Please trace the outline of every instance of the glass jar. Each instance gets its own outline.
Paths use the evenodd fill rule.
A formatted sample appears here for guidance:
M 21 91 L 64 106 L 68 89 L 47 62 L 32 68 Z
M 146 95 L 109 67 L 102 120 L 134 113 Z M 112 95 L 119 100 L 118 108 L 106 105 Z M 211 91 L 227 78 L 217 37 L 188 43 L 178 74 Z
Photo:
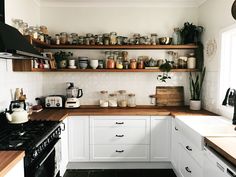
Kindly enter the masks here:
M 128 43 L 128 37 L 123 37 L 123 45 L 127 45 Z
M 78 44 L 80 45 L 84 45 L 85 43 L 85 37 L 83 36 L 79 36 L 78 39 Z
M 68 36 L 68 44 L 72 45 L 73 41 L 73 38 L 71 34 Z
M 187 68 L 187 57 L 179 57 L 178 62 L 178 68 L 183 69 Z
M 129 69 L 129 62 L 128 61 L 124 61 L 123 64 L 123 69 Z
M 103 45 L 103 36 L 104 35 L 100 34 L 98 36 L 97 34 L 96 44 L 99 45 Z
M 78 34 L 76 33 L 71 33 L 72 39 L 72 44 L 74 45 L 78 44 Z
M 85 37 L 84 42 L 85 45 L 90 45 L 90 37 Z
M 111 55 L 109 58 L 108 56 L 107 63 L 107 68 L 110 69 L 114 69 L 115 67 L 115 62 L 113 57 Z
M 139 69 L 143 69 L 144 67 L 144 62 L 142 58 L 140 58 L 139 60 L 138 58 L 137 67 Z
M 116 68 L 119 69 L 123 69 L 123 58 L 122 57 L 118 57 L 117 61 L 116 62 Z
M 172 43 L 174 45 L 180 45 L 181 43 L 181 36 L 180 29 L 178 28 L 174 28 L 174 31 L 172 37 L 173 38 Z
M 55 34 L 55 41 L 56 45 L 60 45 L 60 35 L 59 34 Z
M 65 32 L 61 32 L 60 35 L 60 44 L 66 44 L 67 42 L 67 33 Z
M 39 31 L 40 30 L 36 27 L 32 27 L 32 36 L 34 39 L 38 39 Z
M 42 42 L 44 42 L 45 38 L 43 33 L 41 31 L 38 35 L 38 39 Z
M 118 36 L 117 39 L 117 45 L 123 45 L 123 37 L 122 36 Z
M 94 37 L 90 37 L 90 45 L 95 45 L 96 43 L 96 41 Z
M 131 59 L 130 62 L 130 69 L 136 69 L 137 68 L 137 64 L 136 59 Z
M 190 53 L 188 58 L 187 61 L 187 68 L 190 69 L 195 69 L 196 67 L 196 56 L 195 58 L 194 53 Z
M 136 101 L 135 94 L 128 94 L 128 107 L 136 107 Z
M 117 94 L 109 94 L 108 103 L 109 107 L 117 107 Z
M 112 45 L 116 45 L 117 43 L 117 33 L 115 32 L 111 32 L 110 35 L 110 44 Z
M 119 92 L 118 101 L 118 106 L 121 107 L 127 107 L 127 102 L 126 91 L 124 90 L 119 90 L 121 91 L 117 91 Z
M 128 52 L 126 51 L 122 51 L 122 54 L 124 61 L 128 61 Z
M 103 41 L 104 39 L 103 44 L 105 45 L 109 45 L 110 43 L 110 35 L 107 33 L 106 32 L 103 36 Z
M 151 44 L 153 45 L 157 45 L 157 34 L 156 33 L 152 33 L 151 36 Z
M 100 107 L 108 107 L 108 91 L 100 91 L 100 98 L 99 103 Z

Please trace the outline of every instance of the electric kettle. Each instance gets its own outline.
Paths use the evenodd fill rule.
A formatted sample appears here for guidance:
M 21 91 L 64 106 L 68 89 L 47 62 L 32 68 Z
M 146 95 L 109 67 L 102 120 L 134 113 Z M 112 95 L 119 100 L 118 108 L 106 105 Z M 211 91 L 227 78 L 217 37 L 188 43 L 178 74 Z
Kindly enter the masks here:
M 12 124 L 21 124 L 26 122 L 30 119 L 28 119 L 28 114 L 26 110 L 26 106 L 25 102 L 19 101 L 11 101 L 9 108 L 9 111 L 6 112 L 6 117 L 9 123 Z

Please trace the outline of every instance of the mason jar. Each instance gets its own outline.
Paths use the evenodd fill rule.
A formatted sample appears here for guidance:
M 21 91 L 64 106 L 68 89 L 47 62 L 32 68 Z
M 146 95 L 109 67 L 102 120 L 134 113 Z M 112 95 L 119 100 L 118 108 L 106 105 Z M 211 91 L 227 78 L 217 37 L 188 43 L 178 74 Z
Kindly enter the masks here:
M 110 35 L 110 44 L 112 45 L 116 45 L 117 43 L 117 33 L 115 32 L 111 32 Z
M 67 33 L 65 32 L 61 32 L 60 35 L 60 44 L 66 44 L 67 42 Z
M 118 106 L 121 107 L 127 107 L 127 103 L 126 90 L 119 90 L 121 91 L 117 91 L 119 92 L 118 101 Z
M 135 94 L 128 94 L 128 107 L 136 107 L 136 101 Z
M 109 94 L 108 103 L 109 107 L 117 107 L 117 94 Z
M 108 107 L 108 91 L 102 90 L 104 91 L 100 91 L 100 98 L 99 103 L 100 107 Z

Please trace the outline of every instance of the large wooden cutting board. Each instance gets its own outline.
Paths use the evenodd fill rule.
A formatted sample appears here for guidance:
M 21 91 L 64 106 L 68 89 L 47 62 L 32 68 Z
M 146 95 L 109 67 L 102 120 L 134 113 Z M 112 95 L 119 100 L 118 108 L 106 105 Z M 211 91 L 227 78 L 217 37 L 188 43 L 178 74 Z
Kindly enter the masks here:
M 168 86 L 164 87 L 158 86 L 156 88 L 156 96 L 155 94 L 156 101 L 156 105 L 159 106 L 184 106 L 184 90 L 183 86 Z

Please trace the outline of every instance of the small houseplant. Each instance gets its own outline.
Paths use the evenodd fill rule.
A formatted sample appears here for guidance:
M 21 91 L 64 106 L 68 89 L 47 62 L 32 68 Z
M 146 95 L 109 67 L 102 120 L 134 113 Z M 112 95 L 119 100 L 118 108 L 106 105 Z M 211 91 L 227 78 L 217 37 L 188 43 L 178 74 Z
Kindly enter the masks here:
M 166 82 L 167 79 L 171 79 L 171 76 L 170 78 L 169 73 L 172 67 L 173 62 L 174 63 L 173 61 L 169 61 L 166 59 L 165 58 L 165 63 L 164 63 L 160 65 L 160 69 L 163 73 L 158 75 L 157 78 L 157 80 L 159 80 L 163 82 Z
M 58 51 L 60 52 L 56 52 L 54 55 L 57 65 L 59 68 L 66 68 L 67 64 L 67 61 L 69 57 L 73 56 L 73 53 L 72 52 Z
M 190 97 L 191 95 L 190 104 L 190 110 L 200 110 L 201 108 L 201 97 L 202 85 L 204 80 L 205 74 L 205 69 L 206 71 L 205 67 L 204 67 L 201 73 L 195 73 L 194 76 L 191 72 L 190 75 L 189 79 L 190 85 Z

